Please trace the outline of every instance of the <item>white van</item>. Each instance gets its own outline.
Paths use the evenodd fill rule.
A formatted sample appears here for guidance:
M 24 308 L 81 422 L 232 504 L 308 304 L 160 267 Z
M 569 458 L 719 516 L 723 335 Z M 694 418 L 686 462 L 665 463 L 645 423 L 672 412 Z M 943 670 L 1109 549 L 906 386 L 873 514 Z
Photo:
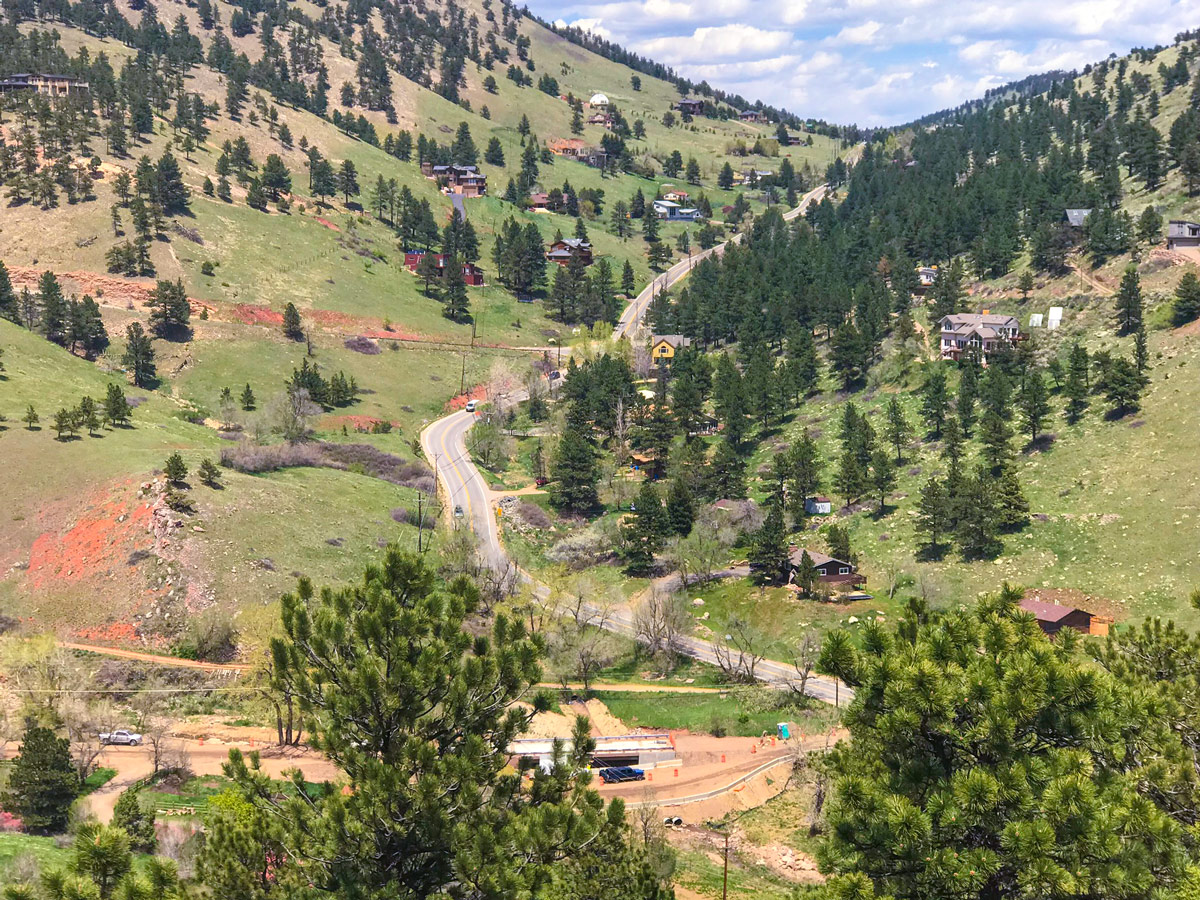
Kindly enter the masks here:
M 474 413 L 476 409 L 476 401 L 473 399 L 468 401 L 465 408 L 468 413 Z

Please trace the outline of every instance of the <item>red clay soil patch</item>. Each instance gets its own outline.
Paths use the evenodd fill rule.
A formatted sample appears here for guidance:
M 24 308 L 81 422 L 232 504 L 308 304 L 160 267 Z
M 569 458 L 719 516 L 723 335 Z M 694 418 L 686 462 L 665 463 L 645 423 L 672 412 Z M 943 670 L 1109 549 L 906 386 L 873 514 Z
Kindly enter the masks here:
M 481 401 L 486 399 L 487 390 L 485 385 L 481 385 L 472 386 L 467 392 L 451 398 L 446 404 L 444 408 L 447 411 L 453 411 L 463 409 L 469 400 Z
M 124 645 L 142 643 L 136 626 L 122 621 L 101 626 L 77 628 L 72 632 L 72 636 L 82 642 L 110 645 Z
M 239 303 L 235 305 L 233 311 L 238 320 L 248 325 L 265 325 L 280 326 L 283 322 L 283 315 L 265 306 L 252 304 Z
M 26 583 L 32 591 L 106 576 L 114 570 L 125 566 L 130 553 L 137 549 L 148 549 L 154 542 L 147 529 L 151 516 L 151 507 L 148 502 L 134 499 L 112 499 L 111 494 L 89 507 L 65 533 L 47 531 L 36 538 L 31 548 Z
M 322 217 L 316 216 L 318 217 L 314 217 L 314 221 L 333 231 L 337 232 L 341 231 L 340 227 Z

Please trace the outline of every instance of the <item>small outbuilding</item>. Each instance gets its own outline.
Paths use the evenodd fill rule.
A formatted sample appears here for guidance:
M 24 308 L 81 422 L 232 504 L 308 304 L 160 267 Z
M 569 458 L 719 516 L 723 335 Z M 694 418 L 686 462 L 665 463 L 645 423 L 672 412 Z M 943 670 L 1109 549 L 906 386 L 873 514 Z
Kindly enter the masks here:
M 832 502 L 830 498 L 824 497 L 810 497 L 805 499 L 805 512 L 809 515 L 828 515 L 832 513 Z
M 1099 615 L 1080 609 L 1027 597 L 1021 600 L 1019 605 L 1022 610 L 1033 615 L 1042 631 L 1051 637 L 1064 628 L 1071 628 L 1084 634 L 1106 636 L 1113 621 L 1112 617 Z

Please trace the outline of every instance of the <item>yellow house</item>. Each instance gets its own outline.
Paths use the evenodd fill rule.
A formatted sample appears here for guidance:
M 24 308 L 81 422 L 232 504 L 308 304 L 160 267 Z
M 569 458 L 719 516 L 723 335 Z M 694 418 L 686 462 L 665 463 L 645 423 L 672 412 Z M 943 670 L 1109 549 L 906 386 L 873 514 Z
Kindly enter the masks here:
M 686 347 L 690 344 L 690 339 L 676 333 L 675 335 L 653 335 L 651 341 L 651 353 L 653 361 L 661 363 L 669 363 L 674 357 L 677 350 Z

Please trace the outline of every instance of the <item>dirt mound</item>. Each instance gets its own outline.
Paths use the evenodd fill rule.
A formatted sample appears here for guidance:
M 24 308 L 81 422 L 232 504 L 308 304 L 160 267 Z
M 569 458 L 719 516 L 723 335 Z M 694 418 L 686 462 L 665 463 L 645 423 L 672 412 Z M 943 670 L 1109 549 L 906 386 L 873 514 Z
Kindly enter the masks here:
M 340 227 L 326 219 L 315 215 L 314 221 L 333 231 L 337 232 L 341 231 Z
M 486 399 L 487 393 L 486 385 L 479 384 L 470 388 L 464 393 L 451 398 L 445 405 L 444 410 L 448 412 L 465 408 L 466 404 L 470 400 L 482 401 Z
M 145 305 L 154 286 L 153 280 L 141 281 L 124 277 L 88 272 L 55 272 L 66 293 L 89 294 L 105 305 L 125 307 L 131 304 L 136 307 Z M 9 265 L 9 273 L 15 286 L 35 289 L 43 270 L 35 267 Z
M 362 433 L 370 433 L 375 426 L 386 420 L 381 418 L 363 415 L 336 415 L 323 417 L 320 421 L 321 427 L 327 429 L 340 429 L 343 425 L 349 430 Z M 394 429 L 400 429 L 398 424 L 392 420 L 391 424 Z

